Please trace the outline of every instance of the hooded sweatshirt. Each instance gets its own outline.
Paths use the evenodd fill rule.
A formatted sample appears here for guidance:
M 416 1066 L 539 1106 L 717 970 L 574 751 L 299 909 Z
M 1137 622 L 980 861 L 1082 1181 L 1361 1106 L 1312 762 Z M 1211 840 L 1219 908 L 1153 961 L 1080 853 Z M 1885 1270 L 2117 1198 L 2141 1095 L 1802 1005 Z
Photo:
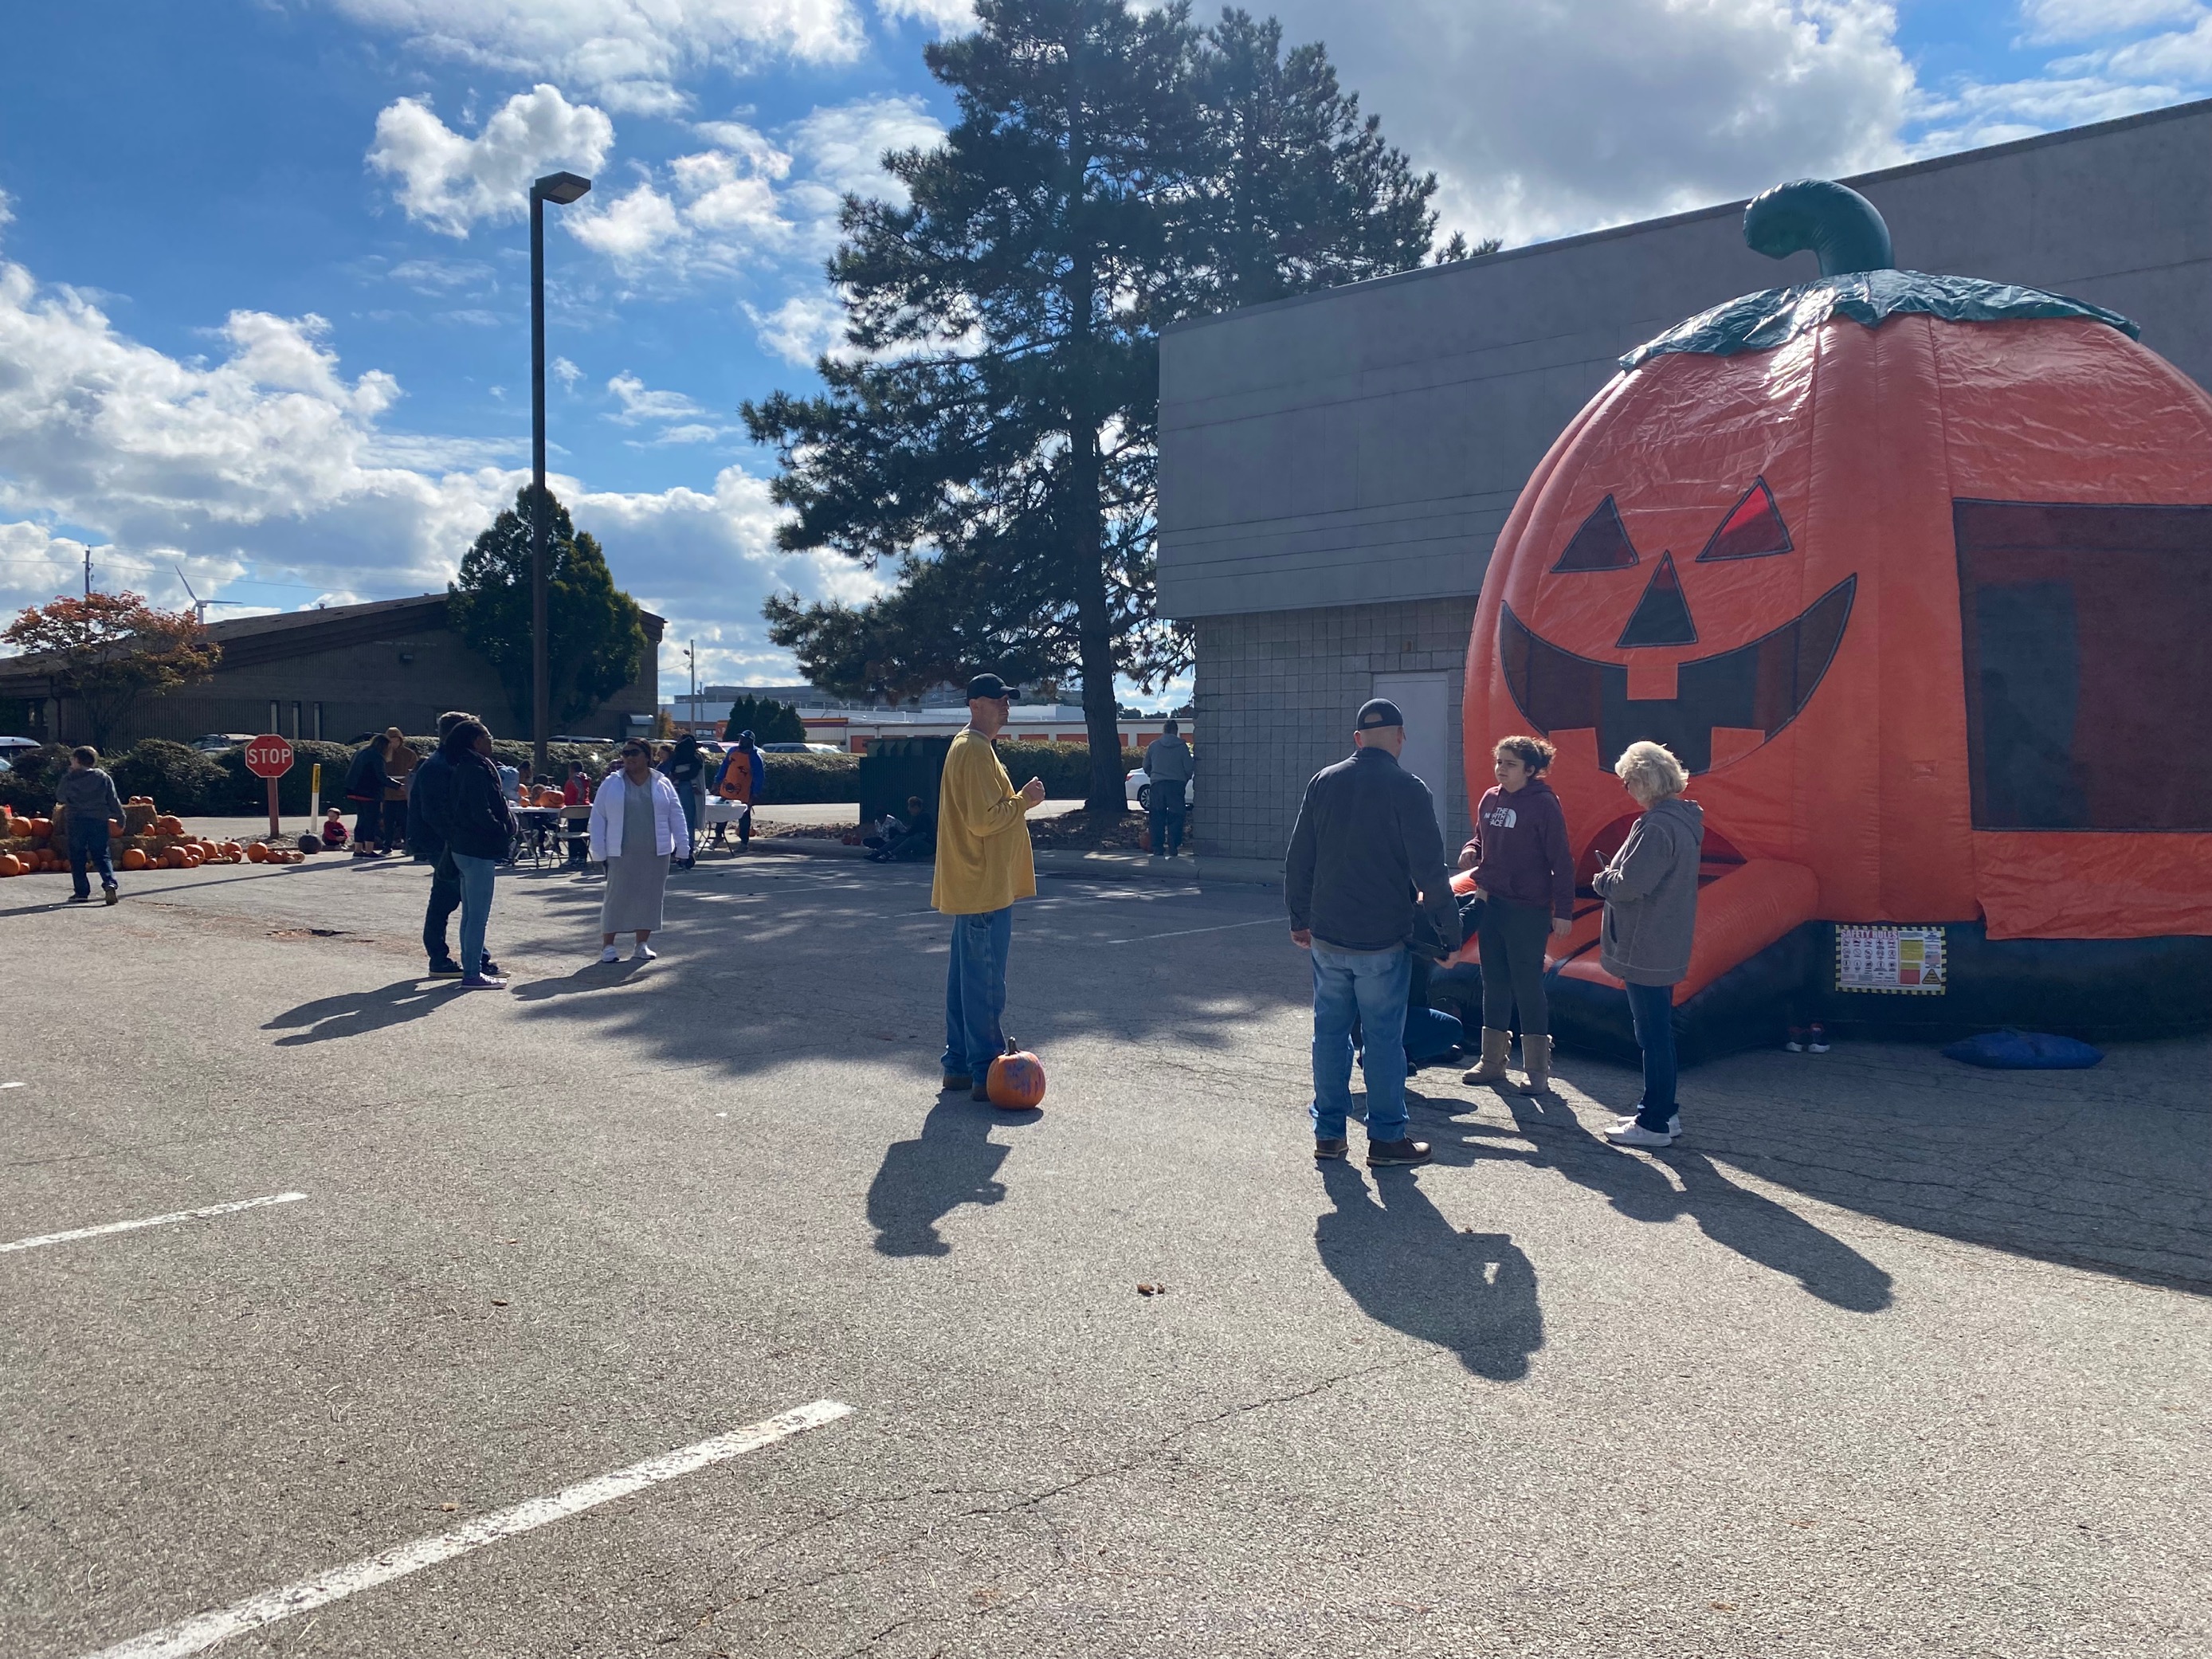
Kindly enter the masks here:
M 1548 909 L 1556 919 L 1572 920 L 1575 874 L 1562 804 L 1541 776 L 1528 780 L 1516 793 L 1493 787 L 1481 797 L 1469 846 L 1476 851 L 1475 884 L 1486 893 L 1510 903 Z
M 1623 846 L 1592 883 L 1604 903 L 1600 962 L 1605 969 L 1629 984 L 1674 985 L 1686 976 L 1694 932 L 1703 827 L 1701 806 L 1692 801 L 1673 796 L 1653 805 L 1637 820 Z

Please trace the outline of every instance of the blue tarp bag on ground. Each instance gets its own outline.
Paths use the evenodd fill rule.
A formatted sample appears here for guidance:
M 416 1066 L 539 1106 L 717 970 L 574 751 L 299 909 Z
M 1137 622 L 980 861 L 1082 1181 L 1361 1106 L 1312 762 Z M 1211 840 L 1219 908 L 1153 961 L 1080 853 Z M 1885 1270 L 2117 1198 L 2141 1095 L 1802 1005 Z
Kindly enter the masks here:
M 1972 1065 L 1995 1069 L 2077 1069 L 2096 1066 L 2104 1057 L 2103 1052 L 2089 1043 L 2059 1036 L 2008 1030 L 1982 1034 L 1948 1044 L 1941 1051 L 1948 1057 Z

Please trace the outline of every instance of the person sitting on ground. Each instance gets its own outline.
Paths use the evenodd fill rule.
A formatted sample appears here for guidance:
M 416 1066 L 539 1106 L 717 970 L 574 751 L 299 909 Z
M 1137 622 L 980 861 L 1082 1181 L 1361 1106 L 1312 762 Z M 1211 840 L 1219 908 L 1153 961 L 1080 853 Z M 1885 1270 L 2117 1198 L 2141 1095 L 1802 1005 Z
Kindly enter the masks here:
M 899 861 L 928 856 L 934 845 L 934 823 L 921 796 L 908 796 L 904 819 L 891 817 L 886 821 L 894 827 L 863 843 L 872 848 L 868 856 L 872 861 Z
M 124 809 L 109 772 L 100 767 L 100 754 L 91 746 L 78 746 L 71 750 L 70 767 L 56 788 L 57 808 L 64 816 L 69 864 L 74 887 L 69 903 L 90 902 L 88 866 L 96 867 L 102 884 L 104 902 L 111 905 L 118 901 L 119 890 L 112 860 L 110 824 L 125 821 Z
M 325 819 L 319 829 L 319 837 L 325 850 L 339 850 L 345 847 L 348 838 L 348 833 L 343 823 L 341 809 L 334 805 L 326 810 Z

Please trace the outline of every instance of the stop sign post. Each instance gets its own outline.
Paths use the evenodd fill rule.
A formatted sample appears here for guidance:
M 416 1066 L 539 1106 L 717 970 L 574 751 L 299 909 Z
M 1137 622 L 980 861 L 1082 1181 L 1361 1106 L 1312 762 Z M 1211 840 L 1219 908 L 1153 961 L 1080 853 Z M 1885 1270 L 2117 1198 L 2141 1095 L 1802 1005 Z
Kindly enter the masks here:
M 270 837 L 279 835 L 278 780 L 294 766 L 295 756 L 292 744 L 280 734 L 264 734 L 255 738 L 245 746 L 244 763 L 249 772 L 267 780 Z

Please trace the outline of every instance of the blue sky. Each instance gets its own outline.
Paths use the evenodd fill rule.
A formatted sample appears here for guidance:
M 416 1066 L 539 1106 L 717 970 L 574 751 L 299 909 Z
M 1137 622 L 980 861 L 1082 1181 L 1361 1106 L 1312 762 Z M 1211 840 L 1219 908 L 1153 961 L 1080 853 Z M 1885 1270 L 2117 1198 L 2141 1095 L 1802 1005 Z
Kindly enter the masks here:
M 928 141 L 951 112 L 920 59 L 933 33 L 963 26 L 963 0 L 101 0 L 15 9 L 0 94 L 0 609 L 76 588 L 88 543 L 100 581 L 181 602 L 179 563 L 198 591 L 267 609 L 392 596 L 440 586 L 528 461 L 527 264 L 521 185 L 554 166 L 591 173 L 597 188 L 548 228 L 556 483 L 639 599 L 672 619 L 663 690 L 682 680 L 681 642 L 699 639 L 703 680 L 784 678 L 790 665 L 764 641 L 758 604 L 775 587 L 862 598 L 869 579 L 838 560 L 775 552 L 768 458 L 746 446 L 734 411 L 744 397 L 812 384 L 811 356 L 833 340 L 836 307 L 820 274 L 840 190 L 873 188 L 883 149 Z M 1391 137 L 1438 174 L 1444 225 L 1519 243 L 1744 195 L 1785 176 L 1850 172 L 2162 106 L 2212 92 L 2212 8 L 2200 0 L 1291 0 L 1279 9 L 1294 39 L 1322 38 Z

